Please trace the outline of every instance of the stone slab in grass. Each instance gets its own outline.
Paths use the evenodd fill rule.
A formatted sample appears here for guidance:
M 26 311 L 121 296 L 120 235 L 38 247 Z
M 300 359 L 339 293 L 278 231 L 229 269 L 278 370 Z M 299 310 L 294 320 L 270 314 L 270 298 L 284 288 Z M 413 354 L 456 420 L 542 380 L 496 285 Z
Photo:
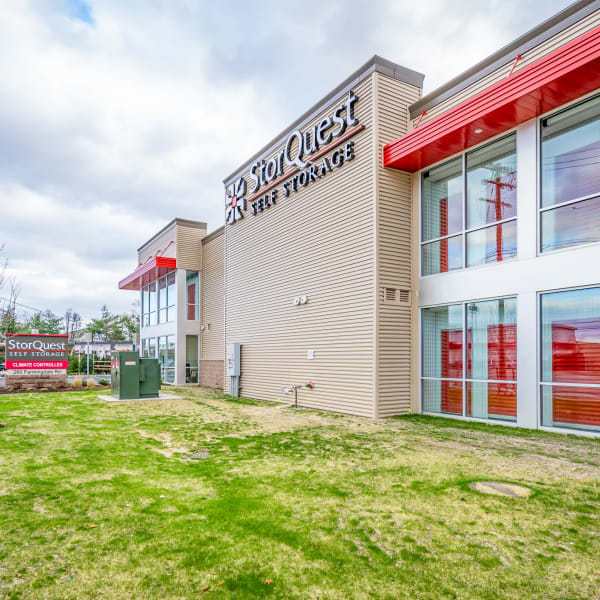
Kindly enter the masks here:
M 471 483 L 469 487 L 474 490 L 484 494 L 506 496 L 516 498 L 525 498 L 531 495 L 532 491 L 530 488 L 523 486 L 511 483 L 496 481 L 479 481 Z
M 158 398 L 149 398 L 127 399 L 121 399 L 115 398 L 110 395 L 100 395 L 97 397 L 108 402 L 135 402 L 140 401 L 161 400 L 182 399 L 178 396 L 170 394 L 166 394 L 160 393 Z

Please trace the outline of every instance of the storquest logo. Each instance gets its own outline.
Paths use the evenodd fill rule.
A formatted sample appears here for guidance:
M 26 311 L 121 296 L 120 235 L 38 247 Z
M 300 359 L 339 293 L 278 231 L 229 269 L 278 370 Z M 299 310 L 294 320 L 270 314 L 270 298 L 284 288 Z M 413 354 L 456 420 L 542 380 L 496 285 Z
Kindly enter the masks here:
M 244 196 L 246 193 L 246 180 L 241 176 L 237 181 L 228 187 L 226 193 L 226 220 L 227 224 L 232 224 L 237 220 L 243 218 L 243 213 L 246 209 L 246 200 Z
M 320 179 L 355 158 L 355 142 L 349 139 L 364 129 L 355 113 L 358 96 L 350 89 L 338 105 L 332 108 L 330 114 L 314 121 L 304 129 L 297 129 L 289 133 L 285 142 L 278 151 L 266 158 L 260 158 L 253 163 L 247 172 L 247 181 L 243 176 L 226 188 L 226 223 L 230 225 L 243 218 L 248 203 L 254 216 L 277 204 L 279 199 L 288 197 Z M 248 188 L 246 181 L 250 182 L 249 198 L 244 198 Z

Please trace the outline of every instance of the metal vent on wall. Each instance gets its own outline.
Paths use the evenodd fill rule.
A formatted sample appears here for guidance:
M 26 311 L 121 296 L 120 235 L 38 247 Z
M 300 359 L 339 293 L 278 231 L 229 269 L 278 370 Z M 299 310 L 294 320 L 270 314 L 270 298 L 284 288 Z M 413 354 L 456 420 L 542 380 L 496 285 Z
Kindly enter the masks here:
M 389 287 L 384 287 L 383 292 L 383 299 L 385 304 L 394 304 L 398 305 L 402 304 L 406 305 L 410 304 L 410 291 L 406 289 L 393 288 Z

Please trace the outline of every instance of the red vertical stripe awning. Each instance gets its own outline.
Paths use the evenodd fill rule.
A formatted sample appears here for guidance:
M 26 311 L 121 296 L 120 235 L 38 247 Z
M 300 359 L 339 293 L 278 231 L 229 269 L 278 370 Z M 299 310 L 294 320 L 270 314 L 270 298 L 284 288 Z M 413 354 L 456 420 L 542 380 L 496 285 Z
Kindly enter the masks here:
M 149 283 L 166 274 L 170 271 L 176 269 L 176 258 L 162 257 L 158 256 L 150 259 L 145 263 L 141 265 L 132 273 L 120 281 L 118 285 L 119 289 L 134 290 L 138 290 Z

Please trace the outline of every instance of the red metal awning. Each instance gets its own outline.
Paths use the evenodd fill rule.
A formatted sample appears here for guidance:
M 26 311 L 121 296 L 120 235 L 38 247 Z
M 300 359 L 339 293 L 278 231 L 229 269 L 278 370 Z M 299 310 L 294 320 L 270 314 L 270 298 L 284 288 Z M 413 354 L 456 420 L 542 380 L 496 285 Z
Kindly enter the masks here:
M 118 285 L 119 289 L 134 290 L 138 290 L 149 283 L 166 274 L 170 271 L 176 269 L 176 258 L 171 258 L 158 256 L 150 258 L 145 264 L 141 265 L 132 273 L 120 281 Z
M 600 26 L 592 30 L 523 68 L 442 114 L 412 130 L 383 148 L 383 166 L 410 172 L 414 172 L 460 152 L 522 123 L 600 88 Z

